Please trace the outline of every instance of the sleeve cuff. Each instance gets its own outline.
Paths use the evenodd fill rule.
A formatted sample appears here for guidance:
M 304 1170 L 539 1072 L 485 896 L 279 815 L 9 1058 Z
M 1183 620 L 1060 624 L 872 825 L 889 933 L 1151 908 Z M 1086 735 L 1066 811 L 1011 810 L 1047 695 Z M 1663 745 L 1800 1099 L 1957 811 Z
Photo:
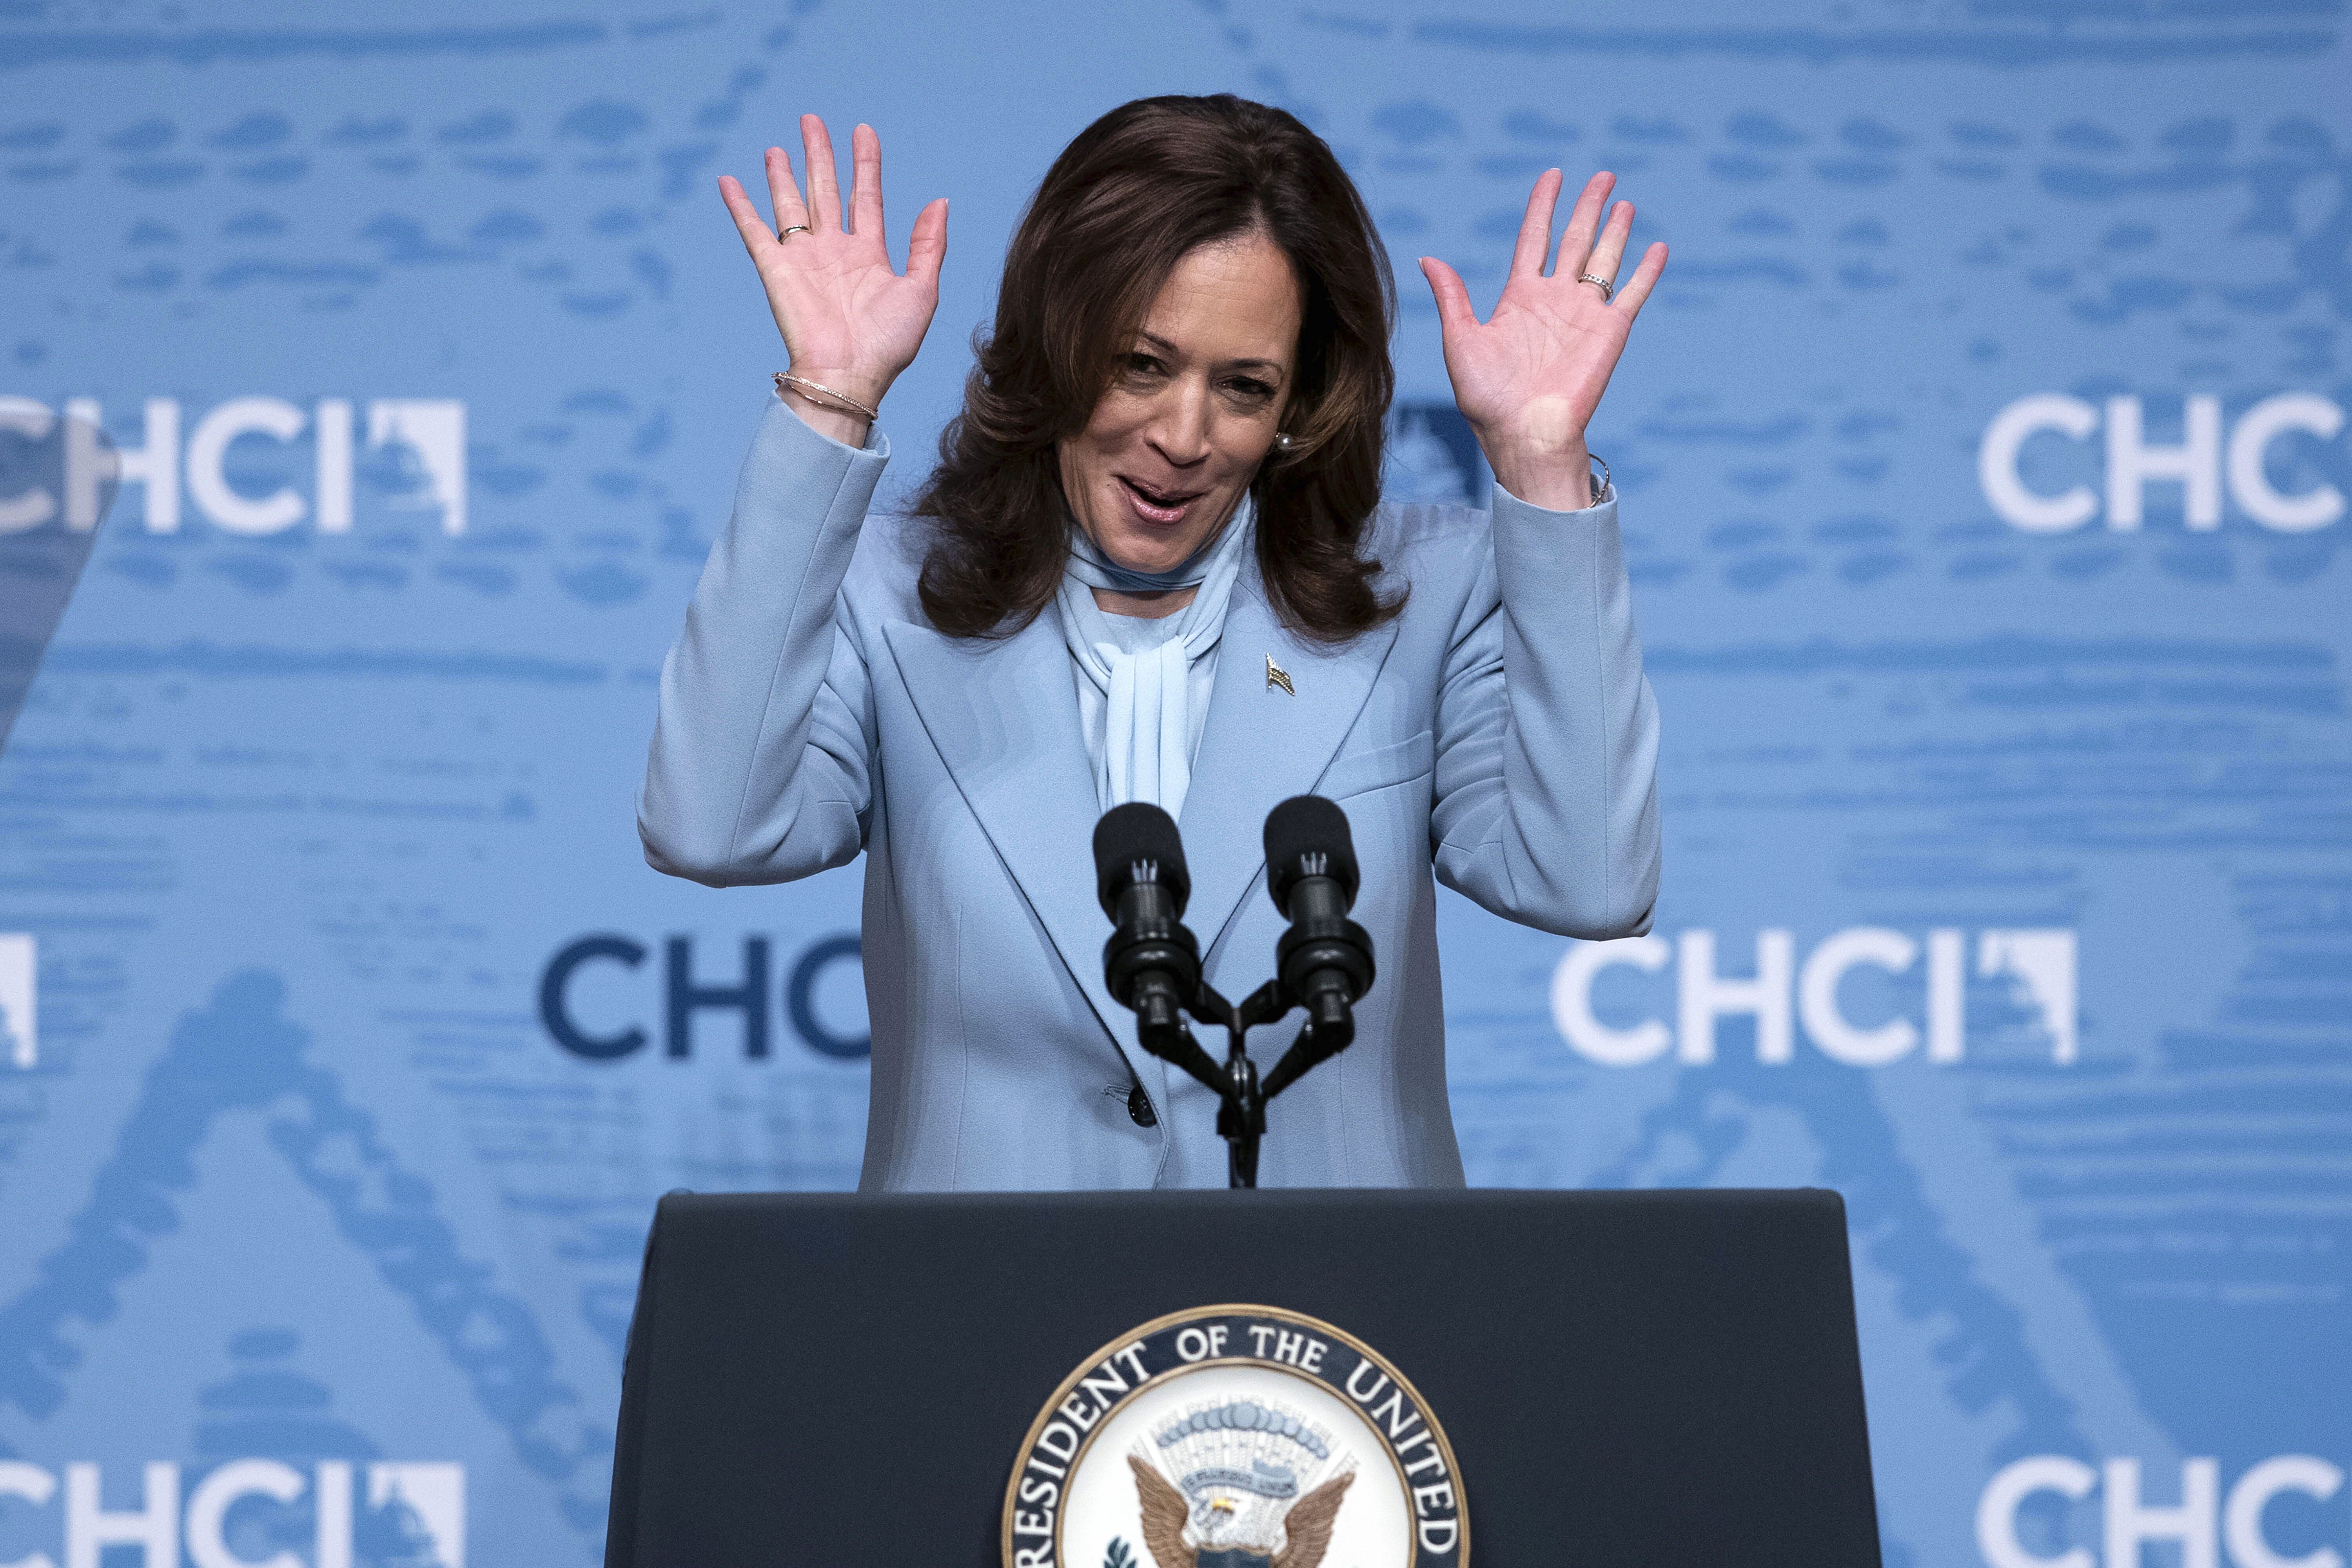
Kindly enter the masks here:
M 814 429 L 778 394 L 772 394 L 771 405 L 765 416 L 765 422 L 789 447 L 804 442 L 816 444 L 816 449 L 833 454 L 836 462 L 845 455 L 856 454 L 887 463 L 890 455 L 890 444 L 878 421 L 870 423 L 864 445 L 855 449 Z
M 1601 497 L 1590 506 L 1576 509 L 1557 510 L 1542 507 L 1523 500 L 1508 492 L 1498 480 L 1492 485 L 1492 508 L 1498 519 L 1507 512 L 1530 523 L 1573 521 L 1598 522 L 1604 515 L 1613 517 L 1618 496 L 1612 483 L 1605 486 Z

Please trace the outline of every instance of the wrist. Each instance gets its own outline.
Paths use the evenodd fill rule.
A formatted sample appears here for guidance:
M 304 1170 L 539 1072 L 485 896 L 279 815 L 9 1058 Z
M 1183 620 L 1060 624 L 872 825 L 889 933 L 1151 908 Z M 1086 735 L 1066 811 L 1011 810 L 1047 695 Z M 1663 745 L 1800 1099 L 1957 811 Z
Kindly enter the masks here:
M 844 383 L 857 383 L 857 378 L 834 371 L 831 376 L 796 369 L 775 373 L 774 385 L 779 397 L 814 431 L 849 446 L 863 447 L 878 412 L 879 391 L 869 401 Z
M 1585 509 L 1593 504 L 1598 481 L 1593 477 L 1590 454 L 1580 441 L 1570 448 L 1536 452 L 1507 448 L 1487 448 L 1487 456 L 1497 484 L 1518 500 L 1547 510 L 1567 511 Z
M 778 399 L 806 425 L 817 434 L 853 448 L 863 448 L 871 427 L 864 416 L 843 409 L 827 407 L 800 393 L 797 389 L 787 385 L 777 388 Z
M 1565 398 L 1549 396 L 1531 399 L 1507 421 L 1474 423 L 1474 431 L 1499 484 L 1510 494 L 1528 504 L 1553 510 L 1577 510 L 1591 506 L 1591 461 L 1581 423 Z

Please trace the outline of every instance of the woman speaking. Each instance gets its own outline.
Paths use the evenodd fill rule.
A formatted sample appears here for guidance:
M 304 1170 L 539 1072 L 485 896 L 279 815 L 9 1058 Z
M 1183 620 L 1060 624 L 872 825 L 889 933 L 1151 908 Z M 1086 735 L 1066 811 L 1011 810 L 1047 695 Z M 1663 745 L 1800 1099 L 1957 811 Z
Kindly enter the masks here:
M 1447 1105 L 1433 877 L 1508 919 L 1587 939 L 1646 932 L 1659 877 L 1655 712 L 1632 620 L 1612 490 L 1592 479 L 1583 434 L 1666 254 L 1659 244 L 1616 286 L 1633 213 L 1597 174 L 1580 195 L 1548 272 L 1559 171 L 1536 182 L 1499 304 L 1483 324 L 1452 268 L 1425 259 L 1455 399 L 1497 476 L 1491 511 L 1379 503 L 1394 287 L 1365 204 L 1325 143 L 1286 112 L 1226 96 L 1136 100 L 1087 127 L 1047 172 L 1008 249 L 995 317 L 935 466 L 904 517 L 867 514 L 890 450 L 877 411 L 926 335 L 946 246 L 947 202 L 918 215 L 902 277 L 886 251 L 878 138 L 858 126 L 845 212 L 824 123 L 803 116 L 805 200 L 782 150 L 765 155 L 773 227 L 731 178 L 719 181 L 790 354 L 665 672 L 638 823 L 651 865 L 713 886 L 788 882 L 867 854 L 862 946 L 874 1046 L 865 1190 L 1224 1186 L 1213 1094 L 1139 1048 L 1131 1016 L 1104 989 L 1090 829 L 1111 805 L 1150 800 L 1180 820 L 1208 981 L 1238 997 L 1265 976 L 1286 923 L 1262 891 L 1261 824 L 1276 802 L 1311 791 L 1346 810 L 1362 869 L 1354 915 L 1373 936 L 1381 976 L 1356 1009 L 1356 1042 L 1274 1105 L 1260 1174 L 1265 1186 L 1461 1186 L 1464 1173 Z M 1260 1061 L 1277 1059 L 1297 1019 L 1255 1036 Z

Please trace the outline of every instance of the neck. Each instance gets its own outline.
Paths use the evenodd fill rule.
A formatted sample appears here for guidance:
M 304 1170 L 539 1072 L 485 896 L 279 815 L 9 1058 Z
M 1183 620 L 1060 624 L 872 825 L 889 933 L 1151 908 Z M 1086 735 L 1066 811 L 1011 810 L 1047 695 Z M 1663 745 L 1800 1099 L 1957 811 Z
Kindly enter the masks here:
M 1150 619 L 1163 618 L 1180 612 L 1192 601 L 1213 553 L 1225 539 L 1247 496 L 1244 492 L 1235 496 L 1199 546 L 1178 565 L 1157 572 L 1129 567 L 1115 559 L 1102 547 L 1098 534 L 1074 512 L 1068 514 L 1075 537 L 1073 554 L 1091 559 L 1092 568 L 1078 574 L 1087 582 L 1097 607 L 1105 612 Z M 1113 586 L 1095 586 L 1097 581 L 1108 578 Z
M 1107 612 L 1148 619 L 1158 619 L 1176 614 L 1191 604 L 1197 594 L 1197 588 L 1189 588 L 1149 593 L 1131 593 L 1098 588 L 1089 589 L 1097 607 Z

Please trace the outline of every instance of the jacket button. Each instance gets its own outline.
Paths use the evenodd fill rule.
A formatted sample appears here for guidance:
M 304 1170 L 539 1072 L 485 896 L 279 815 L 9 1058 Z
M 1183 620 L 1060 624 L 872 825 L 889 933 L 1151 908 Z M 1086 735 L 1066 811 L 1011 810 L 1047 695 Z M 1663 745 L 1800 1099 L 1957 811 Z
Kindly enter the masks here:
M 1143 1086 L 1139 1082 L 1133 1085 L 1127 1097 L 1127 1105 L 1131 1120 L 1139 1126 L 1148 1128 L 1156 1125 L 1157 1117 Z

